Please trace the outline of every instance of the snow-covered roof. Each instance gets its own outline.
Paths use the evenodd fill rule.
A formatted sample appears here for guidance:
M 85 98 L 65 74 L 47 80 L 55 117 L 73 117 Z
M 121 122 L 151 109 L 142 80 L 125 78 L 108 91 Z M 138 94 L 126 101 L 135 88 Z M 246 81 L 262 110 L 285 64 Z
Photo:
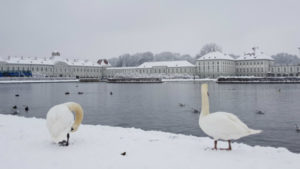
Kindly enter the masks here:
M 111 68 L 107 68 L 107 70 L 123 70 L 127 69 L 127 70 L 131 69 L 135 69 L 138 67 L 109 67 Z
M 10 56 L 5 60 L 2 61 L 5 62 L 11 64 L 31 64 L 48 65 L 52 65 L 62 62 L 68 65 L 73 66 L 92 66 L 99 67 L 106 66 L 110 66 L 110 64 L 108 63 L 102 62 L 94 63 L 88 60 L 70 59 L 66 59 L 56 55 L 57 56 L 52 56 L 49 58 L 28 57 L 22 57 L 24 56 L 18 57 L 16 56 L 12 57 Z M 3 60 L 0 57 L 0 62 Z
M 254 51 L 247 53 L 245 53 L 244 56 L 242 56 L 236 59 L 237 60 L 274 60 L 271 56 L 267 55 L 260 51 L 258 47 L 255 47 L 251 49 Z
M 0 58 L 0 63 L 6 62 L 1 56 Z
M 203 56 L 196 60 L 234 60 L 232 57 L 226 54 L 224 54 L 218 51 L 214 52 L 211 52 Z
M 187 61 L 183 60 L 179 61 L 166 61 L 150 62 L 145 62 L 139 66 L 137 67 L 140 68 L 147 68 L 158 67 L 162 66 L 171 67 L 193 67 L 194 65 Z

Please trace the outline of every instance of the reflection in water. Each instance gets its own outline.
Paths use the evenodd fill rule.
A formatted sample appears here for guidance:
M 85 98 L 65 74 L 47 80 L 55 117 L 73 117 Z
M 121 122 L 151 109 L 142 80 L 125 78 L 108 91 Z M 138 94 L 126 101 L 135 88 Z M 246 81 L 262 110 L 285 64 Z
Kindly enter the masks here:
M 15 114 L 20 116 L 45 118 L 47 112 L 53 105 L 71 101 L 79 102 L 83 107 L 85 112 L 85 118 L 83 123 L 90 124 L 98 124 L 114 126 L 131 127 L 141 128 L 147 130 L 158 130 L 177 133 L 189 134 L 199 136 L 205 136 L 198 126 L 198 121 L 199 113 L 195 110 L 201 110 L 201 96 L 200 92 L 201 82 L 168 82 L 160 84 L 119 84 L 97 83 L 50 83 L 28 84 L 1 84 L 0 87 L 1 98 L 0 114 Z M 300 152 L 300 133 L 295 132 L 295 124 L 300 124 L 300 107 L 298 102 L 300 95 L 300 85 L 296 84 L 221 84 L 221 85 L 211 82 L 209 84 L 211 112 L 220 111 L 224 111 L 234 113 L 251 128 L 264 130 L 262 134 L 243 138 L 238 141 L 253 145 L 259 145 L 281 147 L 286 147 L 295 152 Z M 12 108 L 15 104 L 18 108 L 16 114 Z M 26 105 L 30 108 L 27 113 L 23 106 Z M 258 110 L 265 114 L 257 114 Z M 14 95 L 19 93 L 19 98 Z

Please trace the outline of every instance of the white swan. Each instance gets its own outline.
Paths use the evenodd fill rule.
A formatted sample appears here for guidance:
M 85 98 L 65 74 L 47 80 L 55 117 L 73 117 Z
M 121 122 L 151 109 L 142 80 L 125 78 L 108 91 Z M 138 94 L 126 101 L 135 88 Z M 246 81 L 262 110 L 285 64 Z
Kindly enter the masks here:
M 219 139 L 228 141 L 228 148 L 225 150 L 231 150 L 231 140 L 235 140 L 252 134 L 257 134 L 261 132 L 261 130 L 254 130 L 247 127 L 247 125 L 242 122 L 238 117 L 233 114 L 225 112 L 217 112 L 210 114 L 209 109 L 208 85 L 206 84 L 202 84 L 201 89 L 202 99 L 202 103 L 201 112 L 199 120 L 199 125 L 203 132 L 214 139 L 214 149 L 218 150 L 217 149 L 217 142 Z
M 83 117 L 83 110 L 81 106 L 77 103 L 73 102 L 69 102 L 61 104 L 53 106 L 49 111 L 48 110 L 46 121 L 47 119 L 47 126 L 50 133 L 55 143 L 59 143 L 60 145 L 67 146 L 69 145 L 69 132 L 73 132 L 77 131 L 78 128 L 82 121 Z M 74 122 L 74 118 L 73 111 L 75 114 L 75 120 Z

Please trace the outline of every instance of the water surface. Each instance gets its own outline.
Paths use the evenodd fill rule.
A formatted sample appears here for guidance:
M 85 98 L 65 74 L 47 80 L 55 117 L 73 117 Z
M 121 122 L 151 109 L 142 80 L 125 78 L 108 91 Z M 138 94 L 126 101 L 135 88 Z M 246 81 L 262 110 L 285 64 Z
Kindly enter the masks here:
M 198 123 L 199 114 L 193 112 L 193 108 L 200 110 L 201 106 L 201 82 L 166 82 L 161 84 L 120 84 L 98 83 L 39 83 L 17 84 L 0 84 L 0 113 L 5 114 L 10 114 L 14 112 L 12 106 L 17 104 L 20 116 L 45 118 L 49 108 L 56 104 L 70 101 L 74 101 L 79 103 L 84 107 L 85 115 L 83 123 L 88 124 L 98 124 L 114 126 L 143 128 L 145 130 L 157 130 L 199 136 L 206 136 L 199 128 Z M 285 147 L 294 152 L 300 152 L 300 133 L 296 133 L 294 124 L 298 123 L 300 126 L 300 106 L 299 102 L 300 94 L 300 84 L 217 84 L 214 82 L 209 82 L 210 106 L 210 112 L 221 111 L 231 112 L 235 114 L 251 128 L 264 130 L 262 134 L 246 137 L 239 140 L 236 142 L 242 142 L 252 145 L 257 145 L 279 147 Z M 28 105 L 30 109 L 29 112 L 24 112 L 24 105 Z M 259 110 L 263 111 L 265 115 L 259 115 L 254 112 Z M 78 95 L 79 90 L 85 93 L 82 95 Z M 179 103 L 187 105 L 180 108 Z M 68 91 L 71 95 L 64 95 Z M 112 90 L 113 95 L 109 95 Z M 14 96 L 19 93 L 19 97 Z

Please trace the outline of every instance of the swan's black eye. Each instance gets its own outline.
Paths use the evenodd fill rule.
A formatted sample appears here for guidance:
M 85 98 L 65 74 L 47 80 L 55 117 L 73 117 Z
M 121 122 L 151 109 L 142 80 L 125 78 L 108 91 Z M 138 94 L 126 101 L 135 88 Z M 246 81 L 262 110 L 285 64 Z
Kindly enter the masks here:
M 72 127 L 71 130 L 72 131 L 75 129 Z

